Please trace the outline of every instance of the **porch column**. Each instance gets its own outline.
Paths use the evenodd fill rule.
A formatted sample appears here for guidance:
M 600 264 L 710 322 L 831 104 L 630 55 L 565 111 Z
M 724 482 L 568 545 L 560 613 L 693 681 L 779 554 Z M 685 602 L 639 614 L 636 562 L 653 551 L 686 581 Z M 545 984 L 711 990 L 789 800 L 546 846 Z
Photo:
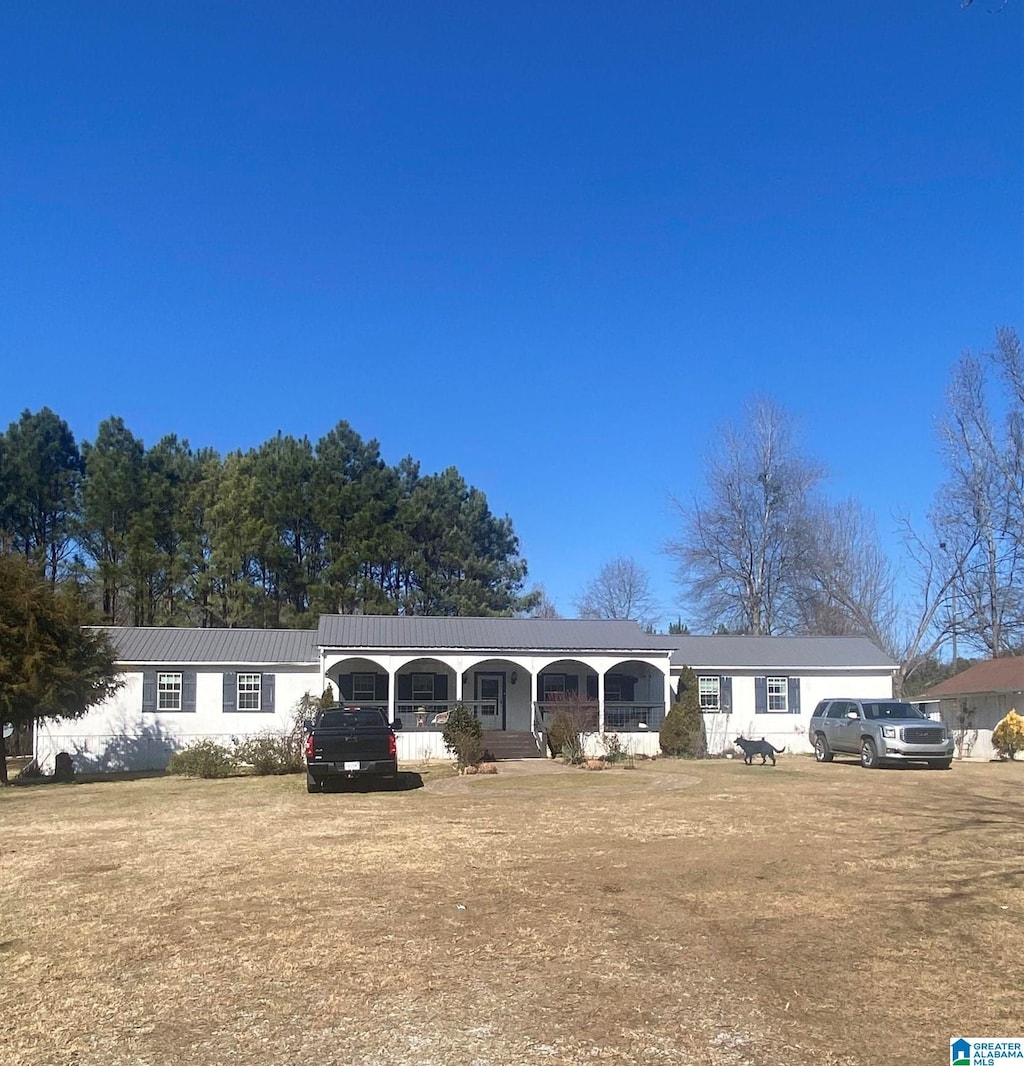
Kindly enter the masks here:
M 598 700 L 599 708 L 598 731 L 601 736 L 605 731 L 605 675 L 603 670 L 598 672 Z
M 538 722 L 543 729 L 543 719 L 538 713 L 537 707 L 538 699 L 538 678 L 539 670 L 535 669 L 530 672 L 530 697 L 531 731 L 536 731 L 538 728 Z
M 664 712 L 666 718 L 671 709 L 671 686 L 670 682 L 671 674 L 671 663 L 669 659 L 662 669 L 663 679 Z
M 456 703 L 462 703 L 464 690 L 464 676 L 460 664 L 456 663 L 455 667 L 456 683 Z
M 389 723 L 394 723 L 396 715 L 396 682 L 397 670 L 389 664 L 388 669 L 388 717 Z

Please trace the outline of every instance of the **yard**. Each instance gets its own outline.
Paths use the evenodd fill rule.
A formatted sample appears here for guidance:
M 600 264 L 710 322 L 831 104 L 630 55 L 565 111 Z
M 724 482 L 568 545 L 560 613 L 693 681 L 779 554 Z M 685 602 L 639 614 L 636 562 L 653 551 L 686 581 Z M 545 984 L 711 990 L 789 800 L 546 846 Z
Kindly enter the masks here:
M 633 770 L 505 769 L 495 777 L 456 778 L 440 765 L 423 770 L 421 789 L 309 796 L 300 777 L 198 781 L 163 778 L 9 788 L 0 793 L 0 1062 L 7 1064 L 346 1064 L 680 1063 L 704 1066 L 945 1063 L 950 1035 L 1024 1035 L 1024 864 L 1024 764 L 957 765 L 950 773 L 905 770 L 868 773 L 851 764 L 818 766 L 810 758 L 782 756 L 776 769 L 733 762 L 645 762 Z

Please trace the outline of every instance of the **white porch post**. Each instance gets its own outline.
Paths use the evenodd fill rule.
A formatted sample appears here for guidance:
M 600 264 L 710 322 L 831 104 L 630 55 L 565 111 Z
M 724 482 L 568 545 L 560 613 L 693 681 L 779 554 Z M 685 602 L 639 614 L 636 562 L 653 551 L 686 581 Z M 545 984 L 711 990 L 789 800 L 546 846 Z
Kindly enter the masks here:
M 669 659 L 662 668 L 663 678 L 664 712 L 666 718 L 671 708 L 671 686 L 670 682 L 671 674 L 671 660 Z
M 462 703 L 464 694 L 464 680 L 463 671 L 461 668 L 461 661 L 456 661 L 455 665 L 456 683 L 456 703 Z
M 543 726 L 543 720 L 539 715 L 537 710 L 538 698 L 538 678 L 539 670 L 535 668 L 530 672 L 530 711 L 531 731 L 537 731 L 538 725 Z
M 397 669 L 389 663 L 388 668 L 388 719 L 391 724 L 395 721 L 396 713 L 396 683 Z
M 598 731 L 601 736 L 605 731 L 605 675 L 603 670 L 598 671 L 598 700 L 599 708 Z

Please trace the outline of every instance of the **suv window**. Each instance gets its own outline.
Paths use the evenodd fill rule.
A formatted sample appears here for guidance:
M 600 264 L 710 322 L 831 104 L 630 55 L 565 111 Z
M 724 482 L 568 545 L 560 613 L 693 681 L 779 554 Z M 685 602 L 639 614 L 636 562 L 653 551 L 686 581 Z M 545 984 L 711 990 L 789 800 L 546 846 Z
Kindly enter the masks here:
M 827 717 L 831 719 L 838 719 L 845 718 L 849 710 L 854 708 L 853 704 L 847 701 L 834 701 L 831 706 L 828 712 Z
M 910 703 L 890 701 L 891 702 L 876 702 L 864 704 L 865 717 L 870 720 L 889 719 L 924 719 L 926 716 Z

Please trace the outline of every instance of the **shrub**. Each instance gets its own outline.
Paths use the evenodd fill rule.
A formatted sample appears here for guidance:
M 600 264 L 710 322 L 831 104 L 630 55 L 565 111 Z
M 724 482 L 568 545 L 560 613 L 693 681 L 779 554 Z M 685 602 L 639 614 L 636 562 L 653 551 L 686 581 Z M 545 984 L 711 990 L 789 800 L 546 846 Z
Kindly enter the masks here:
M 1018 751 L 1024 750 L 1024 717 L 1018 714 L 1015 709 L 1011 709 L 1009 713 L 996 725 L 992 735 L 992 744 L 1001 756 L 1013 760 Z
M 577 693 L 571 691 L 553 697 L 546 702 L 553 707 L 551 720 L 547 727 L 547 742 L 552 755 L 561 755 L 569 763 L 577 764 L 583 761 L 588 735 L 596 732 L 598 725 L 598 707 L 595 701 L 579 697 Z
M 444 745 L 455 757 L 458 766 L 463 769 L 468 766 L 477 766 L 482 760 L 485 753 L 482 737 L 482 729 L 480 723 L 471 710 L 461 703 L 456 703 L 450 711 L 442 735 Z
M 703 717 L 700 707 L 696 674 L 690 667 L 684 667 L 679 678 L 677 700 L 666 716 L 659 737 L 662 752 L 667 755 L 701 758 L 707 757 L 707 743 Z
M 234 756 L 228 749 L 212 740 L 205 739 L 189 745 L 172 755 L 167 766 L 167 773 L 190 777 L 215 778 L 225 777 L 237 772 L 238 766 Z
M 298 772 L 304 768 L 304 759 L 301 736 L 265 733 L 257 736 L 248 738 L 236 747 L 235 756 L 239 761 L 251 765 L 254 775 L 280 775 Z

